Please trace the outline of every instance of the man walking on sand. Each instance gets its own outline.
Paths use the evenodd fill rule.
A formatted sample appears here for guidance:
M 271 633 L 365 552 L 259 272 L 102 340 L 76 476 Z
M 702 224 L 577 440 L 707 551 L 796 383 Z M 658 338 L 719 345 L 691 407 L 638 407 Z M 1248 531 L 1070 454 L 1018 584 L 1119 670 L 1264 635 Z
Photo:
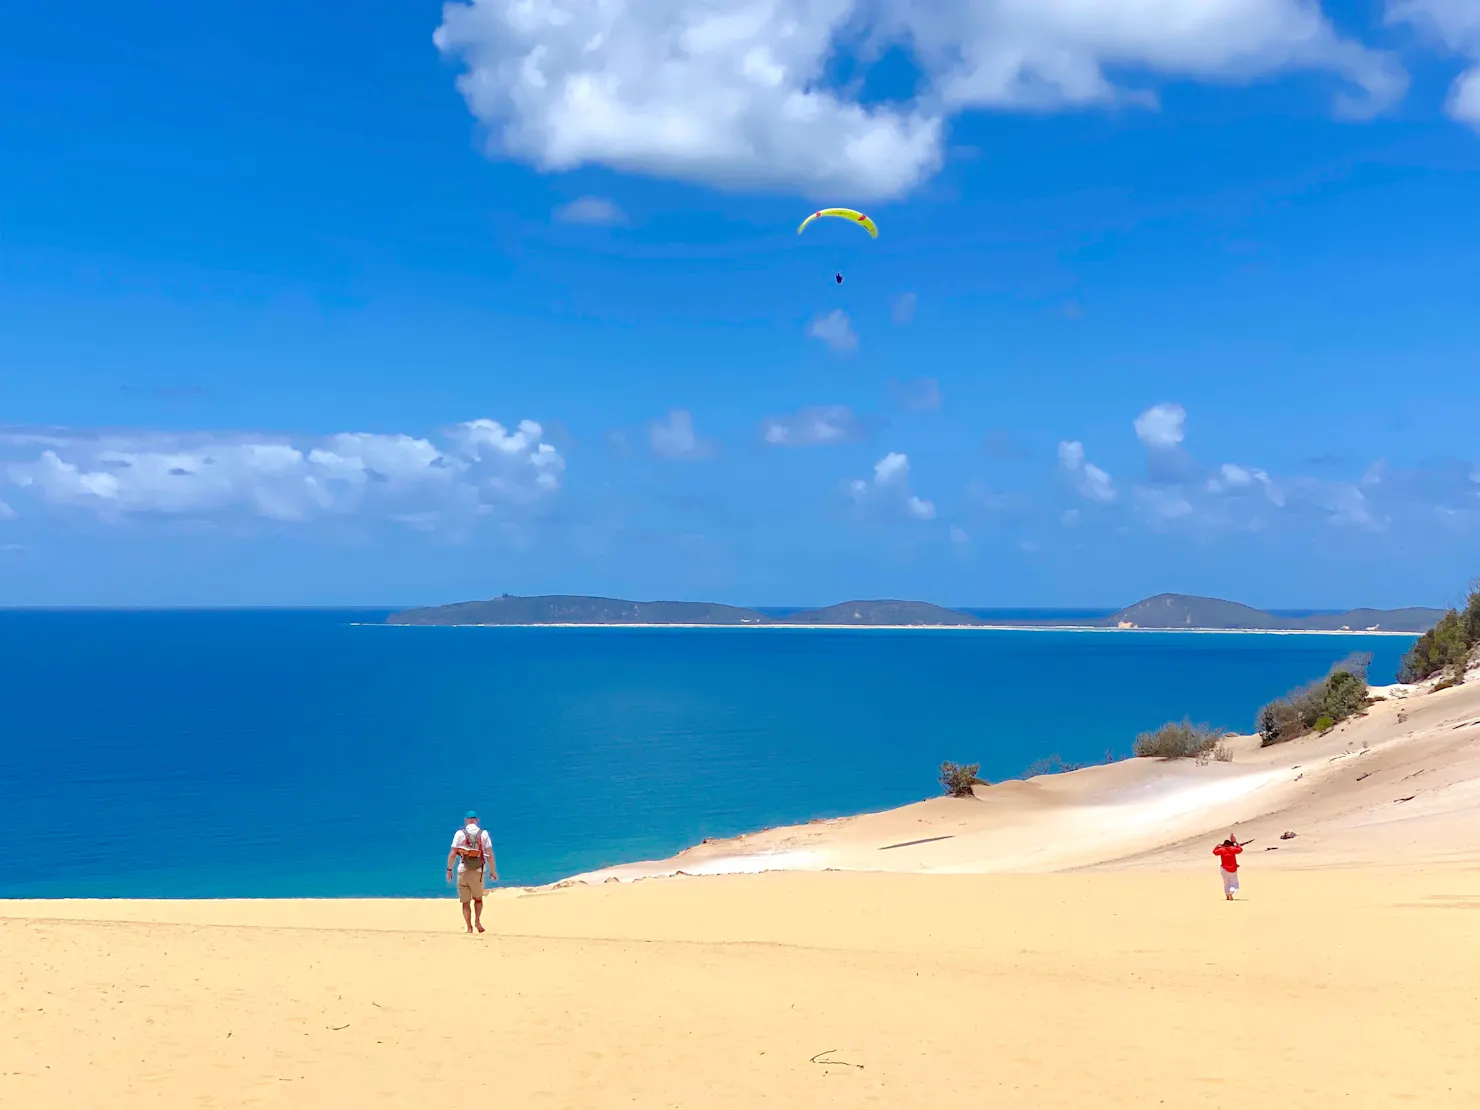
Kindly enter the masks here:
M 1230 837 L 1214 849 L 1214 854 L 1220 858 L 1223 883 L 1226 899 L 1232 901 L 1239 890 L 1238 863 L 1237 857 L 1244 847 L 1235 837 Z
M 497 882 L 498 878 L 491 840 L 487 831 L 479 828 L 477 814 L 471 810 L 465 815 L 464 826 L 455 833 L 447 859 L 447 880 L 452 881 L 455 876 L 467 933 L 486 931 L 480 922 L 483 903 L 485 868 L 490 882 Z

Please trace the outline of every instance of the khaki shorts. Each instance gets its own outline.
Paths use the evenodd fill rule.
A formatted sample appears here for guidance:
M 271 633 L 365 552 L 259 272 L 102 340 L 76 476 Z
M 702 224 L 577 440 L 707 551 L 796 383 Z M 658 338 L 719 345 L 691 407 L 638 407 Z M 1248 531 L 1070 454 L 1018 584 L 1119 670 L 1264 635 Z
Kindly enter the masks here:
M 460 901 L 464 903 L 481 900 L 484 895 L 483 868 L 474 869 L 469 867 L 459 873 L 457 885 Z

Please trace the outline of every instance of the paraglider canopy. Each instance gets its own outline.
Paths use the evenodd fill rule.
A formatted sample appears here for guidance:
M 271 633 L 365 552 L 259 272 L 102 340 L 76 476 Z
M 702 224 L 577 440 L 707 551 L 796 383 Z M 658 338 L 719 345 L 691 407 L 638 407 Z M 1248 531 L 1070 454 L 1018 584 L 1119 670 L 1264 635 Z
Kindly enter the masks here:
M 819 218 L 828 217 L 844 219 L 857 224 L 865 229 L 873 238 L 877 238 L 878 232 L 877 226 L 872 219 L 863 213 L 852 209 L 836 207 L 819 210 L 808 216 L 798 228 L 798 235 L 811 223 Z

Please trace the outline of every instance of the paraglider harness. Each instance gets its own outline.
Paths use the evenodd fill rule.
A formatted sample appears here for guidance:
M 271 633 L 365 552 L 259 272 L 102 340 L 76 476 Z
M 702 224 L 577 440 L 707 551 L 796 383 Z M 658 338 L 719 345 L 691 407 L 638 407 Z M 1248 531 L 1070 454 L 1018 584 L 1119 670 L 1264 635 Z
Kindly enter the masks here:
M 472 870 L 476 861 L 476 869 L 481 873 L 485 866 L 484 853 L 482 846 L 483 830 L 477 825 L 464 827 L 465 845 L 457 849 L 459 855 L 463 862 L 465 869 Z

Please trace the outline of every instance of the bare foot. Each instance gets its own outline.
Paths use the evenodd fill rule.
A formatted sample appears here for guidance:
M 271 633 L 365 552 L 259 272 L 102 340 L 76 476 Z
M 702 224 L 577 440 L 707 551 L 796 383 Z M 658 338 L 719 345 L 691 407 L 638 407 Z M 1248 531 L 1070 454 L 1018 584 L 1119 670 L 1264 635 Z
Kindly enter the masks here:
M 480 922 L 477 926 L 477 932 L 482 933 L 486 931 L 484 927 L 482 926 Z

